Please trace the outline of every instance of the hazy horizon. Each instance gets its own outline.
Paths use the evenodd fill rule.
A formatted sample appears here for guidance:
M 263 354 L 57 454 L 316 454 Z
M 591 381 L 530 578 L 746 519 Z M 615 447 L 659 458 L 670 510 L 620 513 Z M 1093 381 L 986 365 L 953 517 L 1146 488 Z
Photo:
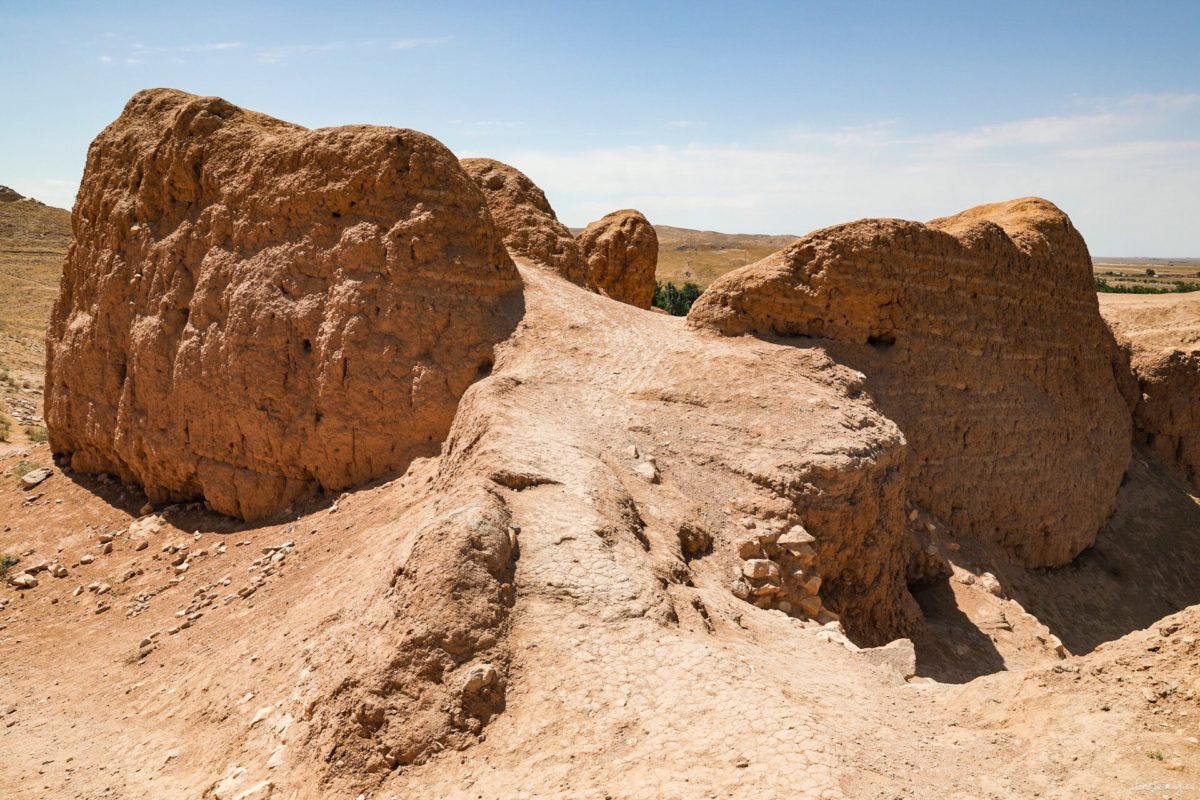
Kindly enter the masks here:
M 433 135 L 462 157 L 484 155 L 514 164 L 542 187 L 564 223 L 578 227 L 618 207 L 638 207 L 656 224 L 733 233 L 795 234 L 862 217 L 935 218 L 978 204 L 1028 195 L 1047 197 L 1069 213 L 1098 257 L 1188 258 L 1200 255 L 1200 55 L 1194 46 L 1200 11 L 1193 3 L 1158 3 L 1134 9 L 1106 3 L 1010 4 L 1003 12 L 938 3 L 880 9 L 814 4 L 611 4 L 600 7 L 357 4 L 334 15 L 318 4 L 209 4 L 202 18 L 175 6 L 146 10 L 122 1 L 98 6 L 48 2 L 30 6 L 0 3 L 6 74 L 23 76 L 0 87 L 7 120 L 0 130 L 0 182 L 52 205 L 70 207 L 89 143 L 137 90 L 160 85 L 221 96 L 239 105 L 310 127 L 365 123 L 414 128 Z

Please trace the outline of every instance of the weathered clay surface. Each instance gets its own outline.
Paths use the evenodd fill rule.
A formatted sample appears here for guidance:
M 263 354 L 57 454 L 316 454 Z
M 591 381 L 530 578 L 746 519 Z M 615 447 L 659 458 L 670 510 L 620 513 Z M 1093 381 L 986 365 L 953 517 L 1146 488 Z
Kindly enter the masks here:
M 462 166 L 483 192 L 492 215 L 507 247 L 512 255 L 549 268 L 574 283 L 582 285 L 585 281 L 586 269 L 579 246 L 567 227 L 558 220 L 543 191 L 524 174 L 512 166 L 488 158 L 468 158 L 461 161 Z
M 15 487 L 0 490 L 0 553 L 27 552 L 18 568 L 38 579 L 29 589 L 0 586 L 6 628 L 0 676 L 8 690 L 0 770 L 13 797 L 378 797 L 539 796 L 690 797 L 695 795 L 823 798 L 977 796 L 981 773 L 1010 797 L 1030 797 L 1067 784 L 1070 797 L 1117 797 L 1145 779 L 1168 781 L 1197 767 L 1195 748 L 1161 723 L 1195 706 L 1196 610 L 1084 660 L 1061 660 L 1020 605 L 954 579 L 941 590 L 959 600 L 952 613 L 975 637 L 948 641 L 947 664 L 1004 652 L 1010 670 L 963 686 L 902 685 L 912 654 L 904 642 L 877 653 L 858 651 L 837 629 L 782 610 L 777 592 L 758 609 L 729 592 L 730 579 L 746 570 L 741 545 L 751 538 L 787 582 L 785 550 L 819 568 L 821 606 L 840 613 L 859 644 L 881 644 L 918 620 L 904 586 L 904 447 L 899 429 L 875 411 L 854 372 L 826 357 L 823 347 L 689 333 L 678 319 L 641 312 L 532 268 L 523 270 L 528 308 L 519 329 L 499 347 L 493 373 L 466 391 L 441 455 L 414 461 L 405 476 L 343 495 L 334 506 L 299 502 L 296 517 L 237 527 L 202 509 L 183 508 L 133 521 L 101 481 L 51 478 L 33 507 Z M 1125 509 L 1126 526 L 1110 534 L 1140 560 L 1085 559 L 1069 576 L 1100 572 L 1108 579 L 1055 598 L 1087 627 L 1107 624 L 1105 609 L 1174 605 L 1195 592 L 1163 596 L 1137 540 L 1148 516 L 1159 525 L 1163 505 Z M 1187 497 L 1188 523 L 1152 542 L 1155 552 L 1194 559 L 1197 508 Z M 46 465 L 50 454 L 41 446 L 0 461 L 0 474 L 27 457 Z M 77 754 L 69 765 L 46 757 L 47 748 Z M 944 769 L 968 751 L 973 771 Z M 1117 719 L 1126 735 L 1117 745 L 1105 734 Z M 927 653 L 917 644 L 917 669 L 928 676 Z M 1147 759 L 1156 748 L 1184 766 Z M 183 563 L 149 557 L 165 548 Z M 114 688 L 97 696 L 96 674 Z
M 717 321 L 734 323 L 747 308 L 772 322 L 755 337 L 722 336 L 588 292 L 522 255 L 518 285 L 481 196 L 444 150 L 411 132 L 365 129 L 307 132 L 210 100 L 154 91 L 97 142 L 76 221 L 77 236 L 54 329 L 51 398 L 79 465 L 105 457 L 127 478 L 147 464 L 175 476 L 209 455 L 218 412 L 238 420 L 238 471 L 291 462 L 290 429 L 254 439 L 276 414 L 301 427 L 310 411 L 398 436 L 441 429 L 442 446 L 395 477 L 324 502 L 298 501 L 288 516 L 237 525 L 194 503 L 132 517 L 142 498 L 52 460 L 45 444 L 0 454 L 0 554 L 19 554 L 0 588 L 1 784 L 12 797 L 347 798 L 368 797 L 977 797 L 1128 797 L 1131 786 L 1174 785 L 1200 768 L 1194 739 L 1173 722 L 1194 713 L 1200 616 L 1194 607 L 1082 658 L 1066 657 L 1064 642 L 1109 640 L 1196 600 L 1200 510 L 1176 476 L 1157 472 L 1157 459 L 1134 458 L 1115 513 L 1091 552 L 1066 571 L 1018 568 L 1001 547 L 957 536 L 1026 497 L 1002 482 L 1037 480 L 1030 460 L 1069 488 L 1057 500 L 1082 503 L 1075 449 L 1089 446 L 1107 481 L 1109 417 L 1144 403 L 1121 351 L 1077 292 L 1070 223 L 1038 201 L 988 208 L 926 226 L 883 220 L 810 236 L 814 258 L 784 264 L 772 294 L 734 296 Z M 447 433 L 411 404 L 432 382 L 454 416 Z M 91 390 L 111 384 L 102 354 L 128 363 L 112 395 Z M 365 224 L 387 227 L 381 256 L 361 242 Z M 235 485 L 238 504 L 260 495 L 254 477 Z M 968 479 L 977 483 L 981 504 L 958 506 Z M 813 327 L 825 338 L 771 340 Z M 1077 386 L 1058 376 L 1065 364 L 1082 375 Z M 323 448 L 320 426 L 296 430 Z M 326 394 L 329 373 L 351 394 Z M 212 410 L 181 391 L 207 391 Z M 957 690 L 929 678 L 970 681 Z M 398 407 L 398 421 L 370 404 Z M 908 587 L 922 581 L 919 610 Z
M 1100 311 L 1113 330 L 1136 379 L 1134 418 L 1136 434 L 1154 452 L 1175 465 L 1193 486 L 1200 490 L 1200 297 L 1195 293 L 1151 296 L 1102 294 L 1100 298 Z
M 711 582 L 726 592 L 747 570 L 746 540 L 762 542 L 757 556 L 776 565 L 778 580 L 752 580 L 747 601 L 801 619 L 841 619 L 858 640 L 878 644 L 913 630 L 919 615 L 907 589 L 914 540 L 906 524 L 903 474 L 905 449 L 900 432 L 862 395 L 860 378 L 818 349 L 804 350 L 755 341 L 691 335 L 675 318 L 644 314 L 529 269 L 524 270 L 530 307 L 521 331 L 503 346 L 492 378 L 476 386 L 463 402 L 441 468 L 450 476 L 464 471 L 459 462 L 490 465 L 492 480 L 522 499 L 514 515 L 522 528 L 521 569 L 537 595 L 563 590 L 608 613 L 669 620 L 690 597 L 686 582 Z M 571 564 L 586 565 L 578 576 Z
M 212 98 L 151 89 L 138 94 L 92 145 L 73 218 L 74 236 L 48 335 L 46 416 L 54 452 L 71 455 L 76 471 L 112 473 L 143 486 L 153 501 L 204 497 L 218 510 L 247 518 L 266 515 L 315 490 L 345 487 L 404 468 L 415 455 L 433 453 L 449 428 L 459 396 L 492 363 L 492 347 L 514 327 L 520 308 L 519 278 L 477 189 L 445 146 L 410 130 L 357 126 L 310 131 Z
M 643 214 L 635 210 L 627 209 L 611 213 L 588 225 L 577 239 L 587 266 L 587 287 L 611 298 L 642 308 L 650 308 L 655 288 L 655 273 L 658 257 L 658 238 L 654 228 Z
M 1107 334 L 1098 312 L 1087 247 L 1064 213 L 1046 201 L 1031 198 L 980 207 L 926 224 L 896 220 L 865 220 L 816 231 L 781 252 L 720 278 L 701 296 L 688 316 L 691 327 L 733 334 L 823 338 L 835 360 L 860 368 L 880 409 L 903 429 L 909 445 L 913 500 L 960 531 L 1007 545 L 1027 565 L 1063 564 L 1092 543 L 1114 506 L 1116 491 L 1130 456 L 1130 422 L 1114 374 Z
M 520 266 L 527 308 L 517 329 L 498 346 L 492 372 L 464 391 L 440 454 L 414 460 L 403 476 L 346 493 L 334 503 L 298 502 L 291 516 L 238 525 L 191 504 L 134 519 L 124 490 L 64 467 L 30 493 L 11 478 L 17 470 L 51 465 L 44 444 L 0 456 L 0 554 L 20 554 L 18 586 L 0 585 L 0 681 L 6 688 L 0 733 L 0 783 L 12 797 L 205 797 L 210 798 L 535 797 L 975 797 L 982 781 L 998 796 L 1128 797 L 1131 785 L 1171 783 L 1200 769 L 1196 748 L 1173 723 L 1194 712 L 1198 620 L 1195 608 L 1083 659 L 1062 659 L 1054 633 L 1026 614 L 1031 583 L 976 558 L 993 548 L 962 540 L 925 510 L 906 507 L 909 444 L 864 391 L 868 379 L 829 354 L 847 343 L 720 336 L 589 293 L 544 269 Z M 1193 601 L 1200 510 L 1174 476 L 1150 475 L 1157 461 L 1138 458 L 1119 494 L 1146 499 L 1120 509 L 1093 552 L 1067 570 L 1034 570 L 1055 618 L 1106 640 Z M 907 590 L 940 551 L 952 560 L 955 579 L 921 589 L 926 625 Z M 910 676 L 915 653 L 917 673 L 963 680 L 1008 668 L 957 689 Z M 861 651 L 912 628 L 913 643 Z M 945 640 L 930 666 L 929 631 Z M 930 591 L 947 604 L 942 613 L 927 604 Z M 931 533 L 914 554 L 916 527 Z M 746 578 L 745 600 L 729 589 Z
M 357 647 L 335 637 L 322 637 L 314 646 L 325 663 L 341 662 L 350 651 L 357 656 L 348 681 L 345 671 L 331 671 L 319 684 L 311 745 L 358 773 L 385 773 L 399 765 L 419 763 L 446 747 L 465 748 L 504 705 L 510 655 L 506 638 L 514 596 L 512 586 L 516 538 L 510 529 L 511 511 L 481 475 L 447 485 L 443 483 L 430 498 L 381 530 L 390 549 L 399 543 L 390 578 L 390 590 L 377 595 L 355 612 L 353 624 L 375 629 L 368 646 Z
M 818 351 L 687 334 L 674 318 L 642 314 L 532 268 L 523 268 L 529 307 L 519 331 L 500 348 L 494 372 L 465 395 L 433 475 L 410 478 L 429 498 L 403 516 L 409 542 L 400 547 L 388 605 L 362 611 L 362 624 L 384 630 L 356 651 L 353 683 L 329 680 L 316 717 L 320 751 L 370 774 L 424 760 L 442 746 L 465 746 L 506 702 L 510 663 L 531 653 L 513 652 L 509 608 L 517 607 L 525 631 L 554 631 L 536 644 L 537 663 L 558 663 L 569 631 L 598 621 L 614 640 L 708 632 L 717 621 L 754 612 L 742 599 L 813 629 L 841 618 L 854 639 L 875 645 L 917 629 L 920 614 L 907 588 L 913 539 L 905 523 L 902 473 L 904 448 L 900 432 L 862 397 L 857 376 Z M 757 553 L 776 580 L 750 580 L 754 592 L 739 599 L 728 588 L 746 572 L 745 542 L 765 541 Z M 784 391 L 762 394 L 752 376 Z M 613 652 L 602 659 L 610 667 L 620 656 Z M 711 364 L 702 375 L 692 365 Z

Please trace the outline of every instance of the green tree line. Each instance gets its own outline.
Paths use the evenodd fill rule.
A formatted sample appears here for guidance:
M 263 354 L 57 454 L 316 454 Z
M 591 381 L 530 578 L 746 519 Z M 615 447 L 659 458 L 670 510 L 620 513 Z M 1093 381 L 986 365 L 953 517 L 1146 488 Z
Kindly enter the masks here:
M 1106 279 L 1097 277 L 1095 281 L 1096 291 L 1102 293 L 1160 294 L 1183 292 L 1191 292 L 1200 291 L 1200 284 L 1182 281 L 1175 281 L 1155 286 L 1148 286 L 1136 284 L 1110 284 Z
M 657 280 L 652 302 L 653 306 L 661 309 L 674 316 L 685 316 L 702 291 L 697 284 L 690 282 L 684 283 L 682 287 L 677 287 L 671 282 L 664 283 Z

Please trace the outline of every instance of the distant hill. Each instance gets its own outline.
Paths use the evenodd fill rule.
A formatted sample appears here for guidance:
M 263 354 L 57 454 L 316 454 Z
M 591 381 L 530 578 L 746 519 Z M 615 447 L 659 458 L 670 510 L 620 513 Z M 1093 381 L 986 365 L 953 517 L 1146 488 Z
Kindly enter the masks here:
M 756 261 L 787 246 L 799 237 L 789 235 L 729 234 L 710 231 L 701 231 L 662 225 L 655 225 L 659 240 L 659 260 L 656 274 L 660 281 L 669 281 L 679 285 L 686 282 L 693 282 L 704 288 L 719 276 L 736 268 Z
M 23 437 L 21 426 L 40 422 L 41 392 L 44 364 L 44 334 L 58 287 L 63 263 L 71 235 L 70 212 L 24 197 L 8 187 L 0 186 L 0 338 L 0 429 L 6 421 L 5 411 L 17 424 L 9 434 L 15 441 Z
M 654 225 L 659 241 L 659 254 L 656 276 L 659 281 L 673 283 L 679 286 L 690 281 L 704 289 L 719 276 L 734 269 L 754 262 L 789 245 L 799 237 L 790 235 L 730 234 L 711 231 L 704 231 L 661 225 Z M 578 236 L 583 228 L 570 228 L 573 235 Z

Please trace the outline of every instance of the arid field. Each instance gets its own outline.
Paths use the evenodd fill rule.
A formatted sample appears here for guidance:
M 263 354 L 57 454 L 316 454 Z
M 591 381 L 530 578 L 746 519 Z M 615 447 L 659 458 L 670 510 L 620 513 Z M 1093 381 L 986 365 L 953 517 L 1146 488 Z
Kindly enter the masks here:
M 1037 196 L 999 200 L 933 220 L 861 219 L 797 236 L 734 235 L 656 225 L 637 209 L 620 209 L 572 231 L 520 165 L 457 156 L 439 140 L 414 130 L 366 125 L 310 129 L 216 98 L 152 88 L 137 93 L 94 141 L 71 213 L 0 189 L 0 433 L 0 784 L 5 798 L 719 798 L 1189 798 L 1200 794 L 1200 294 L 1097 292 L 1096 279 L 1163 288 L 1200 270 L 1199 260 L 1094 259 L 1067 210 Z M 704 288 L 683 318 L 651 306 L 657 281 Z

